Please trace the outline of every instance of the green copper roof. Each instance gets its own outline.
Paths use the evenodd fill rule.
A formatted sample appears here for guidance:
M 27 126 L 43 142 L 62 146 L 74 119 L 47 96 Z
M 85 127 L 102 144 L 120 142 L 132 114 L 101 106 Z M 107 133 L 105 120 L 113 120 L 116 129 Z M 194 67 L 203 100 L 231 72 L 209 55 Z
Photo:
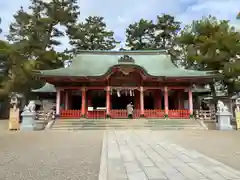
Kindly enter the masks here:
M 55 86 L 49 83 L 46 83 L 44 86 L 38 89 L 31 90 L 33 91 L 31 92 L 45 93 L 56 92 Z
M 69 67 L 65 68 L 61 68 L 52 70 L 44 70 L 39 73 L 44 76 L 69 76 L 74 77 L 101 76 L 107 73 L 111 67 L 113 67 L 119 64 L 118 60 L 125 55 L 127 55 L 133 59 L 135 63 L 129 63 L 140 67 L 144 69 L 148 74 L 152 76 L 173 77 L 192 77 L 207 76 L 211 76 L 207 72 L 192 70 L 181 69 L 176 67 L 171 61 L 170 55 L 169 55 L 164 51 L 82 51 L 80 55 L 76 56 L 72 61 L 72 63 Z M 122 64 L 129 64 L 127 63 L 119 63 Z

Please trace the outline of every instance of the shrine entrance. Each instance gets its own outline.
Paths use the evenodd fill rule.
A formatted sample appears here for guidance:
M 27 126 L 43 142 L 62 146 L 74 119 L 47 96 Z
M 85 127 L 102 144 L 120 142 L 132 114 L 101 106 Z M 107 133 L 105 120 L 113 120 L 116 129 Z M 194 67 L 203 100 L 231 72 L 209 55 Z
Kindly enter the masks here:
M 120 91 L 113 92 L 111 98 L 111 102 L 112 106 L 111 109 L 126 109 L 128 103 L 132 102 L 135 109 L 136 107 L 136 99 L 134 90 L 125 90 L 123 89 L 122 91 L 118 90 Z
M 106 94 L 104 90 L 89 90 L 87 93 L 87 105 L 88 107 L 92 107 L 95 110 L 99 108 L 103 108 L 106 107 Z

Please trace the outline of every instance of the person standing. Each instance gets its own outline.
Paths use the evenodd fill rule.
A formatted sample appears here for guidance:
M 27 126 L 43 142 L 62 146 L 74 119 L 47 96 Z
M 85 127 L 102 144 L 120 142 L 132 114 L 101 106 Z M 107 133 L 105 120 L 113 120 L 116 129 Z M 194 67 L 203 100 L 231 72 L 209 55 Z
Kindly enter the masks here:
M 131 101 L 127 106 L 127 108 L 128 118 L 131 119 L 133 118 L 133 105 Z

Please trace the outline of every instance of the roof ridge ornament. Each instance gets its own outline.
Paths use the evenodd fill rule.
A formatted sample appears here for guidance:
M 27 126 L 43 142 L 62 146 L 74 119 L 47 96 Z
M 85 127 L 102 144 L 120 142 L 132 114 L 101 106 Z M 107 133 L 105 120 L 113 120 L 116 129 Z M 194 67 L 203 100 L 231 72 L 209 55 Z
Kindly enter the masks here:
M 120 58 L 118 61 L 118 63 L 135 63 L 135 60 L 131 57 L 128 55 L 124 55 L 121 57 Z

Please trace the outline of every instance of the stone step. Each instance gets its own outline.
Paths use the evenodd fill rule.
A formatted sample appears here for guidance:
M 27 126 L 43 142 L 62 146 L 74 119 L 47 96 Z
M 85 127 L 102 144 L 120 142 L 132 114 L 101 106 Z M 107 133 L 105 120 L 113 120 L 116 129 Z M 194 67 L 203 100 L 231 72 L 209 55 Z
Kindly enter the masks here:
M 162 120 L 146 119 L 135 119 L 131 120 L 127 119 L 99 119 L 95 120 L 91 119 L 72 119 L 66 120 L 60 119 L 62 120 L 56 120 L 52 127 L 52 130 L 82 130 L 93 129 L 97 130 L 108 129 L 148 129 L 152 130 L 157 129 L 155 130 L 173 129 L 171 130 L 177 129 L 175 130 L 182 129 L 204 129 L 197 121 L 193 120 L 166 120 L 160 119 Z
M 124 121 L 118 120 L 77 120 L 79 121 L 75 120 L 71 121 L 70 120 L 68 121 L 56 120 L 56 123 L 66 124 L 71 123 L 162 123 L 171 124 L 175 123 L 182 124 L 187 124 L 198 123 L 197 121 L 193 120 L 163 120 L 147 121 L 149 120 L 127 120 L 129 121 L 123 120 Z
M 183 127 L 76 127 L 72 128 L 74 127 L 69 128 L 64 127 L 60 128 L 52 128 L 52 130 L 71 130 L 75 131 L 80 130 L 99 130 L 116 129 L 122 130 L 127 129 L 139 129 L 156 130 L 204 130 L 203 128 L 199 127 L 193 127 L 189 128 Z
M 125 126 L 123 127 L 130 126 L 187 126 L 185 127 L 199 126 L 199 124 L 162 124 L 146 123 L 128 123 L 124 124 L 120 123 L 98 123 L 100 124 L 96 123 L 92 124 L 87 123 L 83 123 L 69 124 L 61 124 L 57 123 L 59 124 L 54 124 L 55 127 L 60 126 L 62 127 L 67 126 Z
M 146 126 L 148 125 L 140 126 L 142 125 L 136 126 L 127 126 L 117 125 L 113 126 L 107 125 L 106 126 L 96 125 L 97 126 L 53 126 L 52 129 L 63 128 L 75 128 L 75 127 L 79 128 L 80 127 L 80 128 L 84 127 L 82 128 L 87 127 L 93 127 L 100 128 L 104 127 L 102 128 L 110 127 L 108 128 L 113 127 L 111 128 L 118 127 L 126 128 L 129 127 L 136 127 L 151 128 L 157 128 L 161 127 L 166 128 L 170 127 L 173 128 L 180 128 L 182 127 L 187 128 L 200 127 L 198 126 Z

